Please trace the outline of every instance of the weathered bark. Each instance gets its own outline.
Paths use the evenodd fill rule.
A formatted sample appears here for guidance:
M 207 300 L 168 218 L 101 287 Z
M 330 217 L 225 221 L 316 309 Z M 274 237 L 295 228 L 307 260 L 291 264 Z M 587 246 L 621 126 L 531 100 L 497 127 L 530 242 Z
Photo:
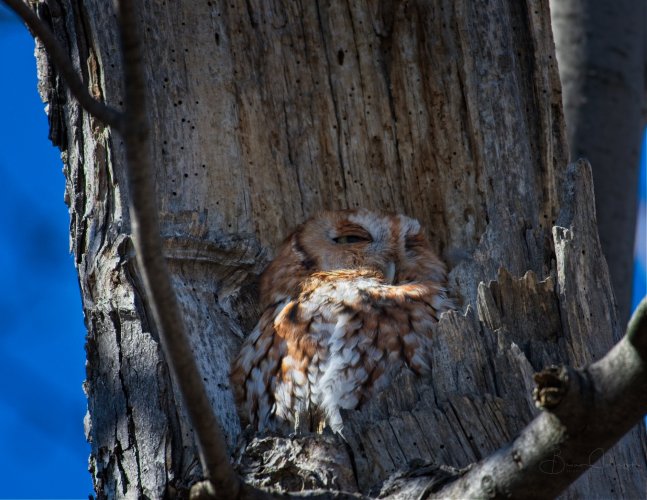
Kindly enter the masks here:
M 459 468 L 506 444 L 534 415 L 528 392 L 532 370 L 561 361 L 580 366 L 602 356 L 619 336 L 608 279 L 593 220 L 590 186 L 578 176 L 569 192 L 559 86 L 546 2 L 469 2 L 440 1 L 403 3 L 273 2 L 145 2 L 141 21 L 150 94 L 158 200 L 165 250 L 199 364 L 232 449 L 240 430 L 228 384 L 228 361 L 256 320 L 255 281 L 275 245 L 297 223 L 317 210 L 358 206 L 409 213 L 424 223 L 437 250 L 457 263 L 450 275 L 453 292 L 463 300 L 467 312 L 448 315 L 438 326 L 433 379 L 425 386 L 402 386 L 347 416 L 345 434 L 350 455 L 338 475 L 321 478 L 290 466 L 288 472 L 310 486 L 351 488 L 350 467 L 361 491 L 376 491 L 390 473 L 415 457 Z M 101 496 L 173 496 L 201 477 L 190 429 L 172 385 L 141 292 L 141 278 L 133 257 L 124 180 L 124 149 L 118 140 L 67 99 L 43 53 L 39 56 L 43 97 L 49 102 L 53 139 L 64 149 L 73 248 L 78 266 L 88 329 L 88 435 L 92 444 L 92 465 L 97 491 Z M 42 9 L 95 95 L 118 107 L 121 97 L 115 21 L 108 3 L 66 1 Z M 639 428 L 614 448 L 611 465 L 578 480 L 570 496 L 608 496 L 614 484 L 626 497 L 641 493 L 640 471 L 647 465 Z M 282 465 L 249 473 L 248 478 L 263 482 Z
M 584 157 L 590 160 L 593 167 L 599 234 L 609 267 L 621 324 L 627 323 L 631 307 L 635 229 L 636 225 L 640 143 L 647 117 L 647 5 L 644 1 L 624 0 L 610 2 L 603 0 L 559 0 L 550 2 L 557 56 L 562 84 L 568 143 L 573 160 Z

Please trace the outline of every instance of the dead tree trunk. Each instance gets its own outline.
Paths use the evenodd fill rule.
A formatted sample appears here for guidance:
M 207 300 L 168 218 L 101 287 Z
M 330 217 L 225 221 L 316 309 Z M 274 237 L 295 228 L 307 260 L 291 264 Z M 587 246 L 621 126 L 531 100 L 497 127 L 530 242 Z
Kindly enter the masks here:
M 567 161 L 560 93 L 547 2 L 389 1 L 349 2 L 145 2 L 141 21 L 150 94 L 158 204 L 167 255 L 196 354 L 213 403 L 232 448 L 240 432 L 227 377 L 229 359 L 257 319 L 256 279 L 278 242 L 295 225 L 317 210 L 360 206 L 406 213 L 422 221 L 439 252 L 454 262 L 450 285 L 465 307 L 464 314 L 450 314 L 439 324 L 433 379 L 418 387 L 407 382 L 345 418 L 348 449 L 330 448 L 330 460 L 349 464 L 336 479 L 289 467 L 289 463 L 256 466 L 254 460 L 282 450 L 257 446 L 242 467 L 249 480 L 282 487 L 319 486 L 375 491 L 390 473 L 416 458 L 461 468 L 502 446 L 534 416 L 529 394 L 531 372 L 558 361 L 580 366 L 601 356 L 620 337 L 605 263 L 599 250 L 588 170 L 580 164 L 566 180 Z M 151 325 L 132 248 L 124 175 L 124 150 L 118 138 L 79 110 L 40 51 L 41 92 L 49 107 L 52 139 L 64 150 L 73 252 L 76 256 L 88 329 L 87 432 L 92 445 L 91 467 L 98 496 L 177 496 L 201 476 L 192 438 Z M 115 18 L 108 1 L 49 0 L 38 7 L 66 47 L 92 93 L 118 108 L 121 99 Z M 647 465 L 643 431 L 637 428 L 608 454 L 600 468 L 580 479 L 568 492 L 572 497 L 637 496 L 644 490 L 642 475 Z M 293 451 L 298 439 L 285 444 Z

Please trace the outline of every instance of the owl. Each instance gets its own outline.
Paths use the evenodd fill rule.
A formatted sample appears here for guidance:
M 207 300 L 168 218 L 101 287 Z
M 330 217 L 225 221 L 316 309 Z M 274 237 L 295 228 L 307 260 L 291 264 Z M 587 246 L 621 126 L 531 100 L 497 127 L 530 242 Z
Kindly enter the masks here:
M 340 409 L 356 409 L 389 384 L 400 371 L 409 370 L 419 375 L 430 374 L 430 340 L 434 326 L 441 313 L 454 307 L 447 295 L 445 266 L 431 249 L 418 221 L 402 215 L 386 215 L 363 210 L 326 211 L 303 223 L 283 242 L 275 258 L 260 277 L 261 318 L 232 363 L 231 381 L 242 425 L 251 425 L 254 430 L 283 434 L 330 430 L 341 433 L 343 425 Z

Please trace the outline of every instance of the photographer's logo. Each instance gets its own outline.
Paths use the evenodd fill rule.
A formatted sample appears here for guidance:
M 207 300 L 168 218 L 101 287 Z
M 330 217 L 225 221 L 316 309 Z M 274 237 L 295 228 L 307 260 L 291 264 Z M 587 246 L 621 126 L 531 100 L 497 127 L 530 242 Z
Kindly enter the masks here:
M 552 457 L 540 463 L 539 468 L 544 474 L 555 475 L 560 474 L 566 470 L 597 468 L 602 468 L 605 466 L 603 456 L 605 451 L 601 448 L 597 448 L 590 453 L 586 462 L 582 463 L 567 462 L 561 454 L 561 450 L 554 447 Z M 601 458 L 603 460 L 598 463 Z

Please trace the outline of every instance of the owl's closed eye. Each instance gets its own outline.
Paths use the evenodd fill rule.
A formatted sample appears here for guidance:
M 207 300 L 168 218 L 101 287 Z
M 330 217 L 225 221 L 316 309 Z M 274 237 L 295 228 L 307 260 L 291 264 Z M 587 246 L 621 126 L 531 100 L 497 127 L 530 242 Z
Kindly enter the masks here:
M 433 328 L 441 313 L 453 307 L 445 289 L 446 269 L 432 250 L 417 221 L 402 215 L 385 215 L 364 210 L 347 210 L 323 213 L 305 222 L 286 239 L 261 277 L 261 302 L 263 312 L 259 322 L 245 342 L 232 365 L 231 380 L 241 420 L 255 429 L 286 433 L 297 431 L 319 431 L 326 427 L 338 432 L 343 428 L 340 409 L 355 409 L 391 381 L 401 370 L 410 370 L 419 375 L 429 374 L 430 340 Z

